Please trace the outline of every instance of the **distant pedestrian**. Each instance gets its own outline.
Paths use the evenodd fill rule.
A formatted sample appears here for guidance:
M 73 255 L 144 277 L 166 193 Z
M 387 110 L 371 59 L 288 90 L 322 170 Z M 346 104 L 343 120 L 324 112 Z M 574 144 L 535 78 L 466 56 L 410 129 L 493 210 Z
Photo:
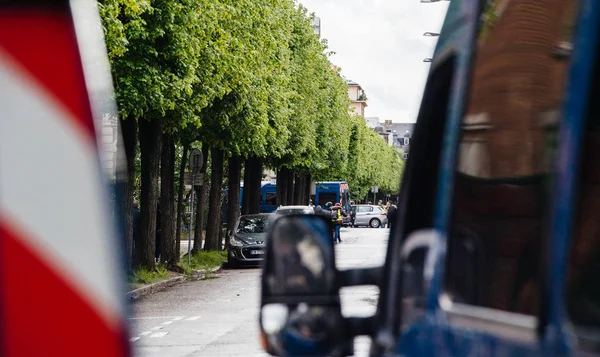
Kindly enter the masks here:
M 382 200 L 379 200 L 377 206 L 378 206 L 385 212 L 387 212 L 387 207 L 384 205 Z M 382 224 L 378 227 L 381 228 L 385 228 L 385 226 L 386 225 Z M 389 221 L 389 218 L 388 219 Z
M 396 205 L 392 204 L 390 204 L 390 205 L 387 212 L 388 222 L 388 228 L 392 228 L 395 225 L 396 221 L 396 217 L 397 209 Z
M 341 228 L 343 224 L 343 218 L 348 216 L 339 203 L 336 203 L 331 209 L 331 216 L 332 222 L 334 226 L 334 235 L 333 237 L 334 243 L 342 243 L 340 232 L 341 232 Z
M 334 241 L 335 243 L 335 235 L 334 237 L 335 231 L 335 227 L 331 218 L 331 209 L 333 205 L 333 203 L 331 202 L 327 202 L 326 204 L 327 210 L 325 211 L 327 215 L 327 219 L 329 223 L 330 233 L 333 242 Z

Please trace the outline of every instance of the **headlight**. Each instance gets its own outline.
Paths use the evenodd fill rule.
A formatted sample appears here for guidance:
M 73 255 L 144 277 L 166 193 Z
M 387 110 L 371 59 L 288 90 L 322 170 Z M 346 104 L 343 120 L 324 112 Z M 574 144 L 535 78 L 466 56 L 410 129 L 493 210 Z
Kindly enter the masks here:
M 231 236 L 230 241 L 230 246 L 240 247 L 243 246 L 243 243 L 235 238 L 235 236 Z

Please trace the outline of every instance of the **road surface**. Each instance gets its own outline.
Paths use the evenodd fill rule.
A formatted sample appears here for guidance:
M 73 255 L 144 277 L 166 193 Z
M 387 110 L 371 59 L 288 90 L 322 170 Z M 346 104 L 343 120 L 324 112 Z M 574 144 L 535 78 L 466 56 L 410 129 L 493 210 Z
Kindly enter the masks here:
M 145 357 L 223 357 L 227 356 L 266 357 L 258 342 L 258 319 L 260 290 L 259 285 L 260 269 L 225 270 L 206 280 L 185 283 L 144 298 L 132 304 L 131 339 L 136 356 Z M 339 269 L 374 266 L 383 264 L 389 229 L 349 228 L 342 230 L 343 243 L 336 245 L 337 264 Z M 374 313 L 378 294 L 377 287 L 354 287 L 342 290 L 342 310 L 345 316 L 367 316 Z M 356 340 L 356 356 L 368 356 L 368 337 Z

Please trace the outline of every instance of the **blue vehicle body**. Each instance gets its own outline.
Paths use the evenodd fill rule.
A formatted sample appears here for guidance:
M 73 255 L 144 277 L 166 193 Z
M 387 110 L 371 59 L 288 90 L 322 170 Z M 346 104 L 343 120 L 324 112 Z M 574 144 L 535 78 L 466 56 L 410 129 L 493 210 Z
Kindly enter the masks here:
M 348 183 L 345 181 L 331 181 L 327 182 L 315 182 L 316 187 L 314 204 L 326 208 L 326 202 L 341 203 L 346 212 L 350 212 L 350 193 Z
M 452 323 L 441 305 L 444 300 L 444 275 L 449 231 L 450 207 L 458 153 L 456 149 L 461 133 L 462 118 L 465 112 L 465 98 L 469 81 L 469 72 L 472 64 L 480 1 L 474 0 L 451 1 L 432 63 L 431 73 L 449 56 L 455 56 L 454 71 L 444 132 L 435 199 L 434 226 L 437 238 L 434 249 L 433 267 L 423 315 L 406 326 L 395 342 L 397 356 L 548 356 L 593 355 L 575 350 L 568 319 L 565 313 L 565 280 L 574 206 L 574 198 L 584 123 L 587 98 L 590 94 L 590 82 L 593 77 L 595 54 L 598 42 L 598 32 L 600 20 L 600 2 L 593 0 L 583 0 L 579 2 L 579 17 L 577 30 L 573 38 L 573 49 L 565 94 L 561 110 L 563 119 L 559 134 L 556 165 L 553 177 L 554 194 L 550 209 L 549 258 L 549 270 L 546 280 L 544 310 L 535 322 L 538 334 L 532 341 L 517 341 L 505 338 L 490 331 L 486 332 L 476 326 L 459 326 Z M 383 315 L 392 315 L 398 312 L 394 305 L 398 306 L 399 296 L 380 301 L 378 314 Z M 387 270 L 395 268 L 388 260 L 397 258 L 398 246 L 391 243 L 388 252 Z M 393 281 L 387 281 L 383 291 L 397 289 Z M 383 324 L 393 321 L 384 317 Z
M 268 182 L 263 182 L 261 189 L 261 198 L 260 213 L 271 213 L 275 211 L 277 207 L 276 202 L 276 184 Z
M 271 213 L 275 211 L 277 207 L 275 198 L 276 192 L 276 185 L 270 182 L 262 182 L 261 187 L 261 196 L 260 213 Z M 243 194 L 244 190 L 243 186 L 240 190 L 240 203 L 243 202 Z

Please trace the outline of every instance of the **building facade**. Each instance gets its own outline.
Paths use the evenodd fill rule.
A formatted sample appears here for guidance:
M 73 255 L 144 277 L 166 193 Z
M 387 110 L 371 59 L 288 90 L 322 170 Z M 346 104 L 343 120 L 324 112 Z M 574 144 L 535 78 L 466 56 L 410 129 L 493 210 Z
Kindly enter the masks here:
M 367 105 L 366 99 L 367 101 L 366 95 L 362 87 L 357 83 L 352 81 L 348 81 L 348 94 L 351 101 L 350 108 L 349 106 L 349 111 L 351 114 L 360 116 L 364 118 L 365 114 L 365 109 Z

